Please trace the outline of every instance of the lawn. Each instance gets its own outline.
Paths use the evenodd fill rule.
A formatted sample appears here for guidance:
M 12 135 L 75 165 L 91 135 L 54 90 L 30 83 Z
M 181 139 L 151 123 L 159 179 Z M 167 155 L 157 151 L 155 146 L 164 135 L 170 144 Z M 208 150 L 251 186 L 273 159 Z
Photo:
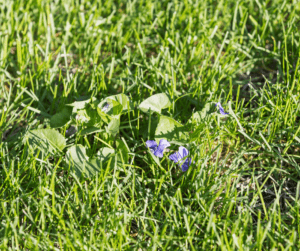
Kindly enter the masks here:
M 258 250 L 300 250 L 300 203 L 299 199 L 300 185 L 300 119 L 299 52 L 300 4 L 295 0 L 240 0 L 125 1 L 121 0 L 2 0 L 0 7 L 0 250 Z

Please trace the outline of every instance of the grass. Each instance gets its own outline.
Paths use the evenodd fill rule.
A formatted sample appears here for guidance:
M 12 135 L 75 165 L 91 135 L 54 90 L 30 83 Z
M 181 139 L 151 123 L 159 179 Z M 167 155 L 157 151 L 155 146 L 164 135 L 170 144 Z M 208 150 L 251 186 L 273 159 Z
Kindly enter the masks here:
M 299 160 L 300 139 L 299 106 L 299 3 L 295 1 L 223 0 L 185 1 L 121 1 L 22 0 L 12 1 L 4 0 L 0 7 L 0 195 L 0 250 L 299 250 L 300 215 L 299 208 L 300 171 Z M 116 138 L 125 141 L 129 149 L 129 161 L 124 166 L 105 164 L 99 173 L 91 178 L 79 178 L 65 164 L 65 151 L 46 156 L 29 150 L 28 144 L 23 144 L 24 135 L 31 129 L 50 128 L 50 118 L 70 103 L 81 98 L 94 97 L 99 100 L 119 92 L 130 96 L 135 109 L 121 117 L 121 126 Z M 143 100 L 157 93 L 165 93 L 170 96 L 172 105 L 162 113 L 185 125 L 193 114 L 210 102 L 221 102 L 229 117 L 214 116 L 208 121 L 193 123 L 191 130 L 193 139 L 184 145 L 189 149 L 194 162 L 187 172 L 181 172 L 180 168 L 169 161 L 167 152 L 158 165 L 151 156 L 144 143 L 147 139 L 154 139 L 154 128 L 159 116 L 142 113 L 137 107 Z M 77 133 L 67 139 L 67 145 L 82 144 L 91 158 L 106 144 L 113 145 L 115 139 L 100 132 L 83 136 Z M 56 130 L 64 135 L 70 124 Z M 178 146 L 172 144 L 169 151 L 177 150 Z

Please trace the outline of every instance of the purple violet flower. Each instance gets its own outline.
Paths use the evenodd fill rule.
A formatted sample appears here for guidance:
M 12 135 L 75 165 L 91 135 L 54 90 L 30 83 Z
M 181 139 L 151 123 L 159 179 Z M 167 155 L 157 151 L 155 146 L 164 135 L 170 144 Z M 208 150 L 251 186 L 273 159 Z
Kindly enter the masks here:
M 163 157 L 163 152 L 165 148 L 170 146 L 170 144 L 167 140 L 163 139 L 161 139 L 158 146 L 157 145 L 156 141 L 152 140 L 145 141 L 147 146 L 154 155 L 161 158 Z
M 108 103 L 106 103 L 102 109 L 103 113 L 104 112 L 109 108 L 110 104 Z
M 216 105 L 219 109 L 221 115 L 226 115 L 229 113 L 225 113 L 224 108 L 222 107 L 220 102 L 219 101 Z
M 189 167 L 191 164 L 191 158 L 187 158 L 184 160 L 185 157 L 188 156 L 189 152 L 185 147 L 181 146 L 180 145 L 178 152 L 174 152 L 176 153 L 170 155 L 169 158 L 171 160 L 182 165 L 181 166 L 183 172 L 187 171 Z

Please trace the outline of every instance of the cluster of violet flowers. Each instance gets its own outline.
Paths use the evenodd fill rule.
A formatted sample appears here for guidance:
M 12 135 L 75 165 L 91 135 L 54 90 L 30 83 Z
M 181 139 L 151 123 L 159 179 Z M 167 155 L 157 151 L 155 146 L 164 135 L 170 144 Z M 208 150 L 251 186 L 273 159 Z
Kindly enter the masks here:
M 185 147 L 181 146 L 180 146 L 178 151 L 174 153 L 169 156 L 169 159 L 181 165 L 181 168 L 183 172 L 187 171 L 189 167 L 191 164 L 191 158 L 188 158 L 184 159 L 187 155 L 188 157 L 189 152 Z M 150 140 L 146 141 L 146 145 L 154 155 L 160 158 L 164 157 L 163 156 L 164 149 L 170 146 L 170 143 L 165 139 L 161 139 L 159 143 L 159 145 L 157 145 L 156 141 L 152 140 Z
M 191 158 L 184 158 L 188 156 L 189 152 L 185 147 L 181 146 L 180 146 L 177 152 L 174 153 L 169 156 L 169 159 L 180 165 L 183 172 L 187 171 L 189 167 L 191 164 Z M 157 145 L 156 141 L 152 140 L 150 140 L 146 141 L 146 145 L 154 155 L 160 158 L 164 157 L 163 156 L 164 149 L 170 146 L 170 143 L 165 139 L 161 139 L 159 143 L 159 145 Z M 228 115 L 228 113 L 225 113 L 224 109 L 219 101 L 216 105 L 217 109 L 218 108 L 221 115 Z

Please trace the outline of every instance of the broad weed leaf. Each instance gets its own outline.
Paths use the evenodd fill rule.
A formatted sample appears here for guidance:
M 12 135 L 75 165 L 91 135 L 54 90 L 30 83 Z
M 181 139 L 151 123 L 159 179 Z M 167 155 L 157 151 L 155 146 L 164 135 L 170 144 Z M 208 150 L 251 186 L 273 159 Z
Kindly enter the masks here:
M 87 104 L 92 103 L 96 101 L 96 98 L 94 97 L 91 98 L 83 101 L 76 101 L 70 104 L 67 104 L 67 106 L 69 106 L 73 107 L 73 112 L 76 112 L 78 110 L 83 109 L 85 108 Z
M 111 120 L 111 116 L 107 114 L 102 110 L 102 105 L 100 108 L 98 105 L 97 110 L 98 114 L 103 121 L 108 124 Z
M 32 130 L 28 132 L 24 138 L 24 142 L 28 141 L 32 149 L 38 148 L 46 155 L 55 153 L 57 151 L 62 151 L 66 146 L 66 141 L 63 135 L 53 129 L 35 129 L 37 130 Z
M 120 121 L 120 117 L 118 116 L 114 116 L 116 117 L 113 117 L 106 127 L 106 131 L 114 136 L 115 135 L 119 132 Z
M 86 151 L 84 147 L 81 145 L 75 145 L 71 147 L 67 151 L 66 155 L 66 159 L 67 163 L 75 172 L 78 177 L 84 176 L 85 177 L 91 177 L 100 171 L 100 166 L 101 166 L 100 162 L 101 161 L 96 158 L 89 160 L 88 156 L 86 155 Z
M 71 107 L 65 106 L 62 111 L 58 113 L 57 113 L 51 117 L 50 122 L 50 126 L 53 128 L 57 128 L 62 127 L 66 124 L 71 120 L 70 118 L 72 114 L 72 107 Z
M 75 117 L 77 122 L 78 122 L 84 126 L 88 127 L 92 127 L 92 126 L 100 128 L 102 124 L 102 120 L 97 111 L 95 107 L 95 109 L 89 104 L 88 103 L 85 107 L 85 109 L 80 109 L 75 111 L 74 117 Z
M 100 149 L 99 150 L 97 154 L 100 160 L 104 162 L 105 162 L 110 158 L 114 156 L 115 156 L 115 150 L 111 148 L 107 147 L 104 147 Z
M 123 113 L 126 112 L 131 109 L 131 102 L 129 98 L 129 97 L 124 94 L 117 94 L 119 95 L 115 95 L 107 97 L 107 101 L 108 99 L 116 101 L 121 104 L 123 109 L 122 110 Z
M 123 106 L 118 102 L 114 100 L 109 99 L 107 99 L 106 98 L 107 102 L 101 102 L 97 107 L 97 111 L 99 115 L 104 122 L 108 124 L 113 120 L 113 117 L 119 117 L 123 109 Z M 108 102 L 109 105 L 107 109 L 108 110 L 104 110 L 105 104 L 107 104 Z
M 87 115 L 89 119 L 85 124 L 85 125 L 89 127 L 93 126 L 97 127 L 101 127 L 102 123 L 102 121 L 98 113 L 97 114 L 97 110 L 92 107 L 89 104 L 88 106 L 85 110 Z
M 123 107 L 119 102 L 109 98 L 108 97 L 107 101 L 110 105 L 111 107 L 112 108 L 108 110 L 107 114 L 112 115 L 110 116 L 115 115 L 120 115 L 123 109 Z
M 117 94 L 119 95 L 114 95 L 107 97 L 100 102 L 98 106 L 100 109 L 107 103 L 112 103 L 113 108 L 116 104 L 123 106 L 122 107 L 122 109 L 120 113 L 124 113 L 131 109 L 132 109 L 132 103 L 129 98 L 124 94 Z M 115 115 L 120 114 L 115 112 L 113 114 Z M 114 101 L 116 102 L 111 102 Z M 118 109 L 120 109 L 119 107 Z
M 159 122 L 156 129 L 155 136 L 156 140 L 165 139 L 166 139 L 171 143 L 183 144 L 188 142 L 188 137 L 189 137 L 185 127 L 184 126 L 173 119 L 169 117 L 165 116 L 160 116 Z
M 171 102 L 169 98 L 166 94 L 162 93 L 160 93 L 152 96 L 143 101 L 139 106 L 139 109 L 144 112 L 148 112 L 150 109 L 150 112 L 156 112 L 161 113 L 161 110 L 167 108 L 171 106 Z

